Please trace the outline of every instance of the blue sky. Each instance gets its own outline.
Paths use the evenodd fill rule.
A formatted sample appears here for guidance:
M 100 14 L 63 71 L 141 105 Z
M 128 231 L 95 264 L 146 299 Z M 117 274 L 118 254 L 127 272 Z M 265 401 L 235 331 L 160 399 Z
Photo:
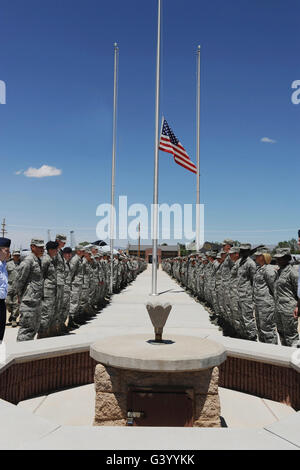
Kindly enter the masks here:
M 0 105 L 0 131 L 1 189 L 0 218 L 6 217 L 9 232 L 14 244 L 26 245 L 32 236 L 46 237 L 46 231 L 67 233 L 74 228 L 77 241 L 96 239 L 97 205 L 110 202 L 113 83 L 113 45 L 116 40 L 120 47 L 116 195 L 127 195 L 129 204 L 138 202 L 150 205 L 153 198 L 153 181 L 157 2 L 131 0 L 110 2 L 99 0 L 1 0 L 0 31 L 0 78 L 7 86 L 6 105 Z M 193 161 L 196 162 L 196 46 L 201 43 L 201 203 L 205 204 L 205 239 L 221 240 L 227 237 L 255 243 L 272 243 L 294 237 L 300 227 L 298 187 L 300 134 L 300 106 L 291 103 L 292 82 L 300 78 L 299 1 L 293 0 L 186 0 L 163 0 L 161 98 L 161 110 Z M 194 175 L 175 164 L 168 154 L 160 152 L 159 202 L 192 204 L 196 197 L 196 181 Z M 62 170 L 59 176 L 34 178 L 15 173 L 47 165 Z M 276 143 L 260 142 L 266 136 Z

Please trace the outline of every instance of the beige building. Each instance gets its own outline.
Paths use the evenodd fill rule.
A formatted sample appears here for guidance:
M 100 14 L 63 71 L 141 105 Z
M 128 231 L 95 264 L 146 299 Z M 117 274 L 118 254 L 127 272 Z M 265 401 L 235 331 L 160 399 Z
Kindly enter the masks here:
M 158 245 L 157 250 L 158 263 L 161 263 L 162 260 L 168 258 L 172 258 L 180 256 L 180 249 L 179 245 Z M 148 263 L 152 263 L 152 245 L 140 245 L 140 257 L 145 259 Z M 127 253 L 132 256 L 138 256 L 139 250 L 139 245 L 128 245 Z

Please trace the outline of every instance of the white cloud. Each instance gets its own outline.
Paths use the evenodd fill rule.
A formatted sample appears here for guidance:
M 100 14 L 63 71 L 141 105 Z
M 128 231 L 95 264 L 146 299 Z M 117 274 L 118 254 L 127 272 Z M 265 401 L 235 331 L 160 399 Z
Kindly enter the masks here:
M 33 168 L 31 167 L 22 173 L 27 177 L 38 178 L 40 178 L 52 176 L 57 176 L 62 174 L 62 170 L 57 168 L 46 165 L 43 165 L 39 168 Z M 21 173 L 16 172 L 19 174 Z
M 261 142 L 268 143 L 276 143 L 276 140 L 271 139 L 267 137 L 263 137 L 261 140 Z
M 15 174 L 15 175 L 19 175 L 23 173 L 23 170 L 18 170 L 20 171 L 16 171 Z

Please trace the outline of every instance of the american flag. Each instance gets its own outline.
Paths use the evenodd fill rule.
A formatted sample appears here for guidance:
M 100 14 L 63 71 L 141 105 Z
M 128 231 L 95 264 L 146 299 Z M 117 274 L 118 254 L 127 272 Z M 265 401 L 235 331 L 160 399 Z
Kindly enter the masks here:
M 161 136 L 160 138 L 159 149 L 166 152 L 171 153 L 174 157 L 175 162 L 193 173 L 197 174 L 197 168 L 194 164 L 190 159 L 184 148 L 181 144 L 178 139 L 175 135 L 165 119 L 164 119 L 163 123 Z

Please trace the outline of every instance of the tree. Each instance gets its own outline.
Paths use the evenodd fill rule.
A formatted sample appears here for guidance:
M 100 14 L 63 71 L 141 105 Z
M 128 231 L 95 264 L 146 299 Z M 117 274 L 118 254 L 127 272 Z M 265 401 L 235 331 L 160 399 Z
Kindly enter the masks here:
M 296 239 L 290 239 L 292 240 L 278 242 L 280 243 L 275 247 L 274 251 L 274 253 L 277 248 L 290 248 L 292 254 L 299 254 L 300 252 L 297 241 Z
M 91 243 L 89 242 L 85 241 L 78 244 L 82 246 L 83 246 L 83 247 L 88 245 Z
M 179 244 L 180 252 L 180 256 L 186 256 L 188 253 L 184 244 Z

